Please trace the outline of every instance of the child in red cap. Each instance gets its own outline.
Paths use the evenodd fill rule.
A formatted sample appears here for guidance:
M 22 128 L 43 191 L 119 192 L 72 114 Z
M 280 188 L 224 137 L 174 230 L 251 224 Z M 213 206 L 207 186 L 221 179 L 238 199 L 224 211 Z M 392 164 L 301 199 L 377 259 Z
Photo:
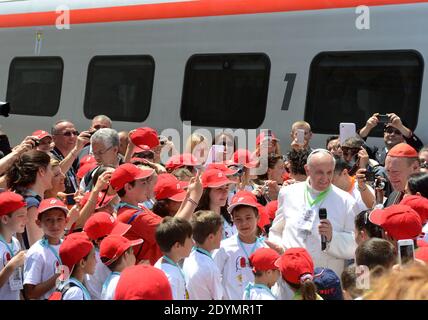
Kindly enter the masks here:
M 36 223 L 42 230 L 44 235 L 42 239 L 33 244 L 28 251 L 24 269 L 24 291 L 26 299 L 48 299 L 54 290 L 57 278 L 59 277 L 58 269 L 62 262 L 58 252 L 62 239 L 67 221 L 67 215 L 68 211 L 67 207 L 62 201 L 55 198 L 49 198 L 43 200 L 38 208 L 38 214 Z
M 107 266 L 101 262 L 99 249 L 101 241 L 107 236 L 114 234 L 123 236 L 131 227 L 130 225 L 119 222 L 113 216 L 106 212 L 95 212 L 86 222 L 83 228 L 83 230 L 88 236 L 95 246 L 95 253 L 97 262 L 94 274 L 87 274 L 85 277 L 84 283 L 91 295 L 91 300 L 101 300 L 102 287 L 105 281 L 111 272 Z
M 62 300 L 91 300 L 91 296 L 87 289 L 83 284 L 83 281 L 86 274 L 94 274 L 96 262 L 95 257 L 95 252 L 93 244 L 87 236 L 85 232 L 81 232 L 79 233 L 72 233 L 65 238 L 59 250 L 59 254 L 64 266 L 68 268 L 70 277 L 62 284 L 58 288 L 62 294 Z
M 291 248 L 286 250 L 279 260 L 276 263 L 279 268 L 283 279 L 291 288 L 294 292 L 294 300 L 323 300 L 317 293 L 317 288 L 313 281 L 314 275 L 314 267 L 313 260 L 305 248 Z
M 172 292 L 174 300 L 189 300 L 189 295 L 186 286 L 186 281 L 184 272 L 178 264 L 181 260 L 189 256 L 193 246 L 192 231 L 192 225 L 186 220 L 175 217 L 166 217 L 156 229 L 156 240 L 160 247 L 164 255 L 156 262 L 155 267 L 165 272 L 171 285 Z
M 214 253 L 214 260 L 222 273 L 223 277 L 224 298 L 230 300 L 241 300 L 244 294 L 244 290 L 248 283 L 254 281 L 254 275 L 248 259 L 257 248 L 267 247 L 264 239 L 257 236 L 258 232 L 257 224 L 259 217 L 256 198 L 250 191 L 239 191 L 233 198 L 228 210 L 232 215 L 234 223 L 239 233 L 229 238 L 222 241 L 220 249 Z
M 281 257 L 275 250 L 268 248 L 259 248 L 249 258 L 253 273 L 255 277 L 255 281 L 249 283 L 245 289 L 243 300 L 276 300 L 276 299 L 271 290 L 272 286 L 277 282 L 280 276 L 279 270 L 275 263 Z
M 103 239 L 100 245 L 100 257 L 104 265 L 108 267 L 111 272 L 103 284 L 101 296 L 102 300 L 113 300 L 116 288 L 121 272 L 128 267 L 135 265 L 136 259 L 132 247 L 140 244 L 144 241 L 142 239 L 131 241 L 120 235 L 110 235 Z
M 13 192 L 8 191 L 0 193 L 0 300 L 20 300 L 20 292 L 23 282 L 22 269 L 25 259 L 25 251 L 21 251 L 20 243 L 13 235 L 16 233 L 23 233 L 27 220 L 27 211 L 26 204 L 22 196 Z

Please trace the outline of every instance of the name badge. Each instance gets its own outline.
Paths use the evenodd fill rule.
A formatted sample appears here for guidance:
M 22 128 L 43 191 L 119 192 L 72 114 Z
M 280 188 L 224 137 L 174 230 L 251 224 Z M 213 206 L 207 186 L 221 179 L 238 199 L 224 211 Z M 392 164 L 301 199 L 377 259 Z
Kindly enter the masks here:
M 9 279 L 9 285 L 11 290 L 14 291 L 22 290 L 23 288 L 23 281 L 22 272 L 21 268 L 17 268 L 13 273 Z
M 305 211 L 298 223 L 298 227 L 299 229 L 310 233 L 312 230 L 313 225 L 315 220 L 315 217 L 316 215 L 314 210 L 309 209 Z

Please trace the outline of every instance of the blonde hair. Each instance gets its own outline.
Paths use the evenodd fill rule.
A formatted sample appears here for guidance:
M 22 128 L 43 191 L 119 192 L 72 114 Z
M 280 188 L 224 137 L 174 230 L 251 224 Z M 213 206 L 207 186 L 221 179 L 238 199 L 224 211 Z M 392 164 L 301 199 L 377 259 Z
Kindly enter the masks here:
M 304 127 L 310 131 L 311 131 L 311 127 L 309 123 L 305 121 L 297 121 L 292 124 L 291 132 L 292 131 L 293 133 L 297 128 L 298 127 Z
M 200 143 L 205 141 L 205 142 L 207 141 L 205 137 L 202 135 L 197 133 L 193 133 L 188 139 L 186 143 L 186 152 L 188 153 L 192 153 L 195 147 Z
M 51 159 L 50 162 L 52 168 L 54 168 L 60 166 L 60 162 L 59 161 L 55 159 Z
M 399 271 L 392 271 L 379 278 L 374 282 L 374 286 L 372 288 L 364 297 L 365 300 L 428 300 L 428 266 L 422 264 L 414 261 L 411 265 L 404 267 Z

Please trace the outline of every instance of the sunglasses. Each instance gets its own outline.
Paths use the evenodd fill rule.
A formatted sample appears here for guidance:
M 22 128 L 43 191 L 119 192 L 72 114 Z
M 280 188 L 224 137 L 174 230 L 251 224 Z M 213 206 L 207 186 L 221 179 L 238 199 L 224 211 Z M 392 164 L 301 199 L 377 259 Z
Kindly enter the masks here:
M 393 134 L 393 133 L 397 135 L 401 135 L 401 132 L 397 129 L 395 129 L 390 127 L 386 129 L 385 128 L 384 132 L 389 134 Z
M 56 135 L 60 135 L 69 137 L 73 135 L 76 136 L 80 135 L 79 134 L 79 132 L 77 131 L 66 131 L 66 132 L 55 134 Z
M 357 154 L 360 150 L 360 148 L 356 148 L 342 147 L 342 150 L 343 154 L 349 154 L 349 153 L 353 154 Z

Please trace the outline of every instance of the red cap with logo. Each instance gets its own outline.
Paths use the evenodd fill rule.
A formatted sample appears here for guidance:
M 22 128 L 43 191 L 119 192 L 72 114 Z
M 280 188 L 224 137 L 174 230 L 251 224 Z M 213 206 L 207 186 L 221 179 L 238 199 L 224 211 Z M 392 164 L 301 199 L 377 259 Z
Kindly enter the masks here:
M 274 220 L 276 216 L 276 213 L 278 209 L 278 200 L 273 200 L 275 201 L 270 201 L 270 202 L 265 205 L 267 206 L 265 206 L 270 219 L 270 220 Z
M 66 205 L 60 200 L 56 198 L 49 198 L 41 201 L 39 206 L 38 209 L 38 217 L 44 212 L 53 209 L 58 209 L 63 210 L 66 216 L 68 213 L 68 209 Z
M 129 240 L 121 235 L 117 234 L 112 234 L 103 239 L 100 244 L 100 257 L 105 265 L 108 266 L 112 264 L 115 261 L 122 256 L 125 251 L 132 247 L 143 243 L 143 239 Z
M 291 248 L 286 250 L 285 250 L 284 254 L 275 262 L 277 266 L 281 272 L 283 279 L 291 283 L 295 284 L 299 284 L 303 282 L 307 279 L 313 279 L 314 273 L 314 266 L 313 261 L 310 255 L 306 249 L 302 248 Z
M 233 161 L 228 163 L 229 164 L 239 164 L 243 165 L 247 168 L 254 168 L 257 166 L 258 162 L 257 160 L 253 160 L 253 158 L 251 154 L 248 150 L 243 149 L 239 149 L 233 153 Z
M 395 240 L 413 239 L 420 235 L 422 231 L 422 223 L 419 214 L 410 207 L 406 205 L 393 205 L 384 209 L 376 209 L 371 212 L 368 219 L 373 223 L 380 226 Z
M 38 130 L 34 131 L 31 135 L 36 137 L 40 140 L 46 137 L 51 137 L 52 139 L 52 137 L 47 131 L 41 130 Z
M 227 176 L 236 174 L 239 171 L 237 170 L 233 170 L 227 167 L 225 164 L 221 163 L 210 163 L 207 167 L 206 169 L 215 169 L 220 170 Z
M 270 137 L 263 131 L 257 136 L 256 141 L 256 145 L 260 145 L 261 142 L 264 141 L 265 138 Z M 271 132 L 271 139 L 275 141 L 281 141 L 278 138 L 277 139 L 273 132 Z
M 416 195 L 408 195 L 410 196 L 405 196 L 400 203 L 400 204 L 409 206 L 410 207 L 414 210 L 420 215 L 422 221 L 422 225 L 426 223 L 428 219 L 428 199 L 422 196 Z
M 62 263 L 68 267 L 71 273 L 74 265 L 84 258 L 90 253 L 93 248 L 93 244 L 92 243 L 85 232 L 80 232 L 76 233 L 71 233 L 70 235 L 66 236 L 59 249 L 59 253 Z
M 234 195 L 228 208 L 228 212 L 231 214 L 235 207 L 236 207 L 240 205 L 249 206 L 253 207 L 258 209 L 258 204 L 257 199 L 253 193 L 249 191 L 239 191 Z
M 173 175 L 168 173 L 159 174 L 157 182 L 154 188 L 155 197 L 157 200 L 168 199 L 175 201 L 180 202 L 184 201 L 187 193 L 184 187 L 187 183 L 185 184 L 180 181 Z
M 154 169 L 142 169 L 130 163 L 126 163 L 121 165 L 113 172 L 110 180 L 110 184 L 115 191 L 121 190 L 126 184 L 136 180 L 143 179 L 149 177 L 154 173 Z
M 124 235 L 131 227 L 131 225 L 120 222 L 116 220 L 113 216 L 106 212 L 96 212 L 87 220 L 83 228 L 87 235 L 91 240 L 96 240 L 111 234 Z
M 167 170 L 172 171 L 181 167 L 186 166 L 194 166 L 198 165 L 198 161 L 196 157 L 189 153 L 183 153 L 185 154 L 175 155 L 173 156 L 166 162 L 165 167 Z
M 172 293 L 170 284 L 164 272 L 150 265 L 141 264 L 133 266 L 127 268 L 122 272 L 116 288 L 114 300 L 173 300 Z
M 417 158 L 418 154 L 416 150 L 408 144 L 406 143 L 399 143 L 389 150 L 387 156 L 393 157 L 406 158 Z
M 154 129 L 147 127 L 136 128 L 130 135 L 130 138 L 133 144 L 139 147 L 146 146 L 148 146 L 150 150 L 151 149 L 152 149 L 159 145 L 159 141 L 157 132 Z
M 253 272 L 261 271 L 276 270 L 278 269 L 278 267 L 275 263 L 280 257 L 280 255 L 274 250 L 270 248 L 258 248 L 254 253 L 250 255 L 249 260 L 252 267 Z
M 217 188 L 225 185 L 237 183 L 233 181 L 228 179 L 224 173 L 220 170 L 216 169 L 209 169 L 205 171 L 204 171 L 201 178 L 203 188 Z
M 26 206 L 26 202 L 25 202 L 23 197 L 20 195 L 14 192 L 9 191 L 5 191 L 5 192 L 0 193 L 0 216 L 6 215 L 14 212 L 21 208 Z

